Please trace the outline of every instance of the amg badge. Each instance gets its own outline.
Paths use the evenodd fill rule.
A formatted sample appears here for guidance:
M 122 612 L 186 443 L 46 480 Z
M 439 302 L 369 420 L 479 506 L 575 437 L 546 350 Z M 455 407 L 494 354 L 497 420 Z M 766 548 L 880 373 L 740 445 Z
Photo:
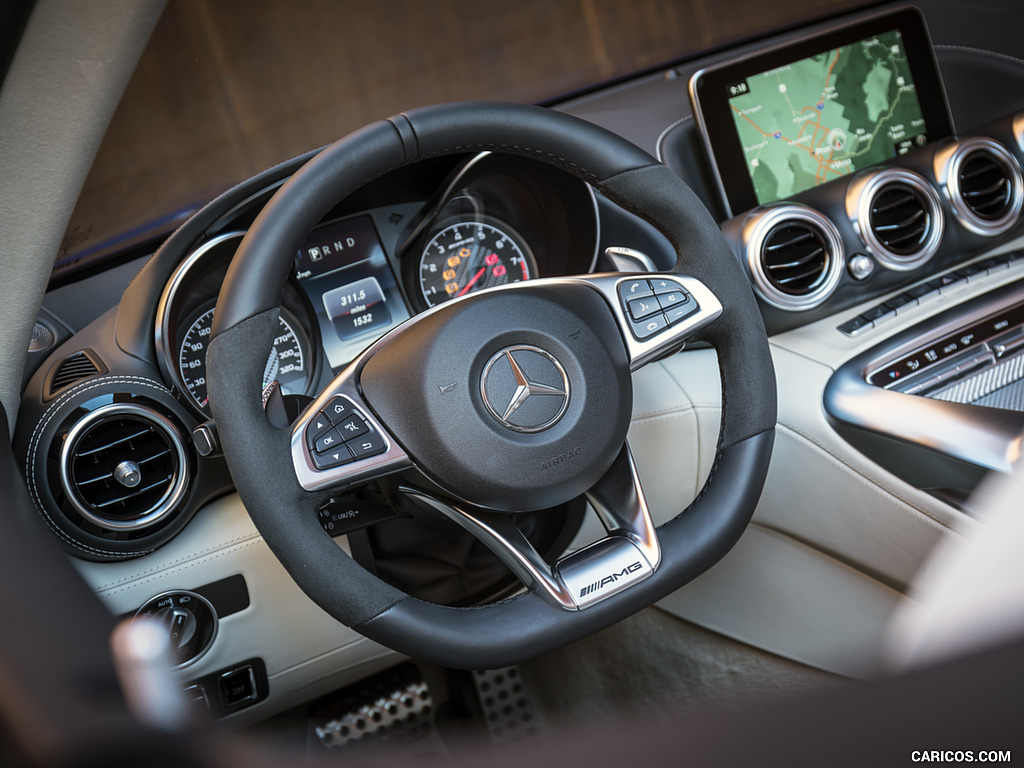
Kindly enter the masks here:
M 586 586 L 581 589 L 579 596 L 581 598 L 596 592 L 608 585 L 616 582 L 621 578 L 625 577 L 643 568 L 642 562 L 637 561 L 617 572 L 612 573 L 593 583 Z

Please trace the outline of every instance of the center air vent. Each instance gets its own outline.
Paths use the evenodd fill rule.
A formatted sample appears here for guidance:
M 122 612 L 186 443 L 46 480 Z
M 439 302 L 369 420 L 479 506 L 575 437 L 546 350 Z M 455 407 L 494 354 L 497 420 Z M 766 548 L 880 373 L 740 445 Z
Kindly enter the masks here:
M 905 272 L 926 263 L 936 251 L 942 239 L 943 219 L 938 196 L 929 184 L 917 174 L 903 169 L 884 169 L 860 177 L 851 186 L 848 202 L 848 210 L 867 247 L 885 267 Z
M 1021 171 L 1016 159 L 1000 144 L 989 139 L 973 138 L 959 143 L 951 150 L 936 156 L 937 178 L 944 181 L 946 194 L 958 218 L 965 228 L 976 234 L 991 236 L 1004 232 L 1016 222 L 1020 213 L 1023 196 Z
M 761 249 L 762 263 L 769 281 L 781 291 L 794 296 L 804 296 L 814 291 L 824 279 L 830 259 L 829 247 L 824 234 L 820 229 L 800 221 L 787 221 L 774 227 L 767 235 Z
M 186 487 L 186 456 L 181 439 L 171 422 L 154 410 L 135 404 L 115 404 L 98 409 L 76 423 L 65 439 L 60 458 L 61 482 L 69 502 L 87 520 L 107 530 L 124 531 L 143 529 L 156 523 L 173 511 L 182 498 Z
M 818 306 L 830 296 L 842 276 L 844 259 L 842 244 L 838 233 L 830 221 L 816 211 L 805 206 L 789 204 L 757 210 L 744 230 L 748 266 L 755 287 L 762 299 L 777 307 L 793 311 L 804 310 Z
M 908 185 L 897 182 L 887 185 L 878 192 L 871 204 L 869 226 L 871 231 L 879 243 L 890 253 L 901 255 L 913 254 L 921 250 L 925 244 L 931 223 L 927 205 L 921 192 Z
M 1014 186 L 1009 177 L 1008 170 L 996 157 L 983 150 L 972 153 L 964 159 L 957 176 L 959 194 L 967 208 L 978 218 L 987 222 L 997 221 L 1004 217 L 1012 205 Z

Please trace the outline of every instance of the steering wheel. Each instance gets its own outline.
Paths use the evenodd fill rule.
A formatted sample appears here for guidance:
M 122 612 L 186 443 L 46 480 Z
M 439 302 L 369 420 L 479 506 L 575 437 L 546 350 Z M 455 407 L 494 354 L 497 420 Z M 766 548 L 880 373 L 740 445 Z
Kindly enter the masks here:
M 255 221 L 235 255 L 219 296 L 208 357 L 208 387 L 223 449 L 240 496 L 264 539 L 302 590 L 337 620 L 400 653 L 452 667 L 474 669 L 509 665 L 591 634 L 657 601 L 709 568 L 729 550 L 748 524 L 767 474 L 776 420 L 775 378 L 764 328 L 746 277 L 707 210 L 679 178 L 633 144 L 599 127 L 547 109 L 503 103 L 465 103 L 423 108 L 373 124 L 326 148 L 282 186 Z M 259 384 L 277 325 L 280 298 L 294 255 L 311 229 L 345 196 L 385 173 L 426 158 L 488 150 L 535 158 L 574 174 L 616 203 L 653 224 L 669 239 L 679 258 L 671 274 L 595 275 L 534 280 L 452 300 L 409 320 L 374 343 L 337 377 L 288 430 L 273 427 L 264 414 Z M 513 598 L 479 607 L 452 608 L 418 600 L 372 576 L 335 544 L 318 522 L 317 511 L 345 489 L 398 472 L 408 494 L 466 528 L 496 553 L 524 583 L 525 590 Z M 668 523 L 654 527 L 626 440 L 632 404 L 631 372 L 693 339 L 709 342 L 718 354 L 723 393 L 722 421 L 713 470 L 695 501 Z M 550 565 L 514 525 L 510 513 L 551 508 L 585 493 L 608 532 L 606 537 Z

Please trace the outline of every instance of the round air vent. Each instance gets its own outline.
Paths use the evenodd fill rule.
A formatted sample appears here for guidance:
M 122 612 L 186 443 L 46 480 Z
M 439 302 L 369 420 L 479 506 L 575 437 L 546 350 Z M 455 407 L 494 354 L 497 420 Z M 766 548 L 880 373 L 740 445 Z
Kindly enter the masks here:
M 936 157 L 936 176 L 943 181 L 946 194 L 958 219 L 966 229 L 976 234 L 990 236 L 1000 234 L 1014 225 L 1020 215 L 1024 189 L 1020 167 L 1016 160 L 1001 144 L 986 138 L 971 138 Z
M 826 217 L 807 206 L 788 204 L 757 210 L 745 230 L 744 237 L 748 266 L 754 286 L 762 299 L 776 307 L 792 311 L 806 310 L 818 306 L 830 296 L 842 276 L 844 260 L 842 241 L 835 227 Z
M 185 450 L 178 432 L 170 421 L 154 410 L 134 403 L 120 403 L 102 407 L 90 413 L 75 424 L 66 437 L 60 453 L 60 480 L 69 503 L 83 517 L 103 529 L 115 531 L 135 531 L 154 525 L 173 511 L 184 495 L 187 485 L 187 467 Z
M 893 270 L 908 271 L 924 264 L 934 255 L 941 241 L 944 221 L 938 195 L 930 185 L 918 174 L 902 169 L 889 168 L 869 173 L 856 180 L 851 186 L 848 198 L 848 212 L 864 243 L 881 264 Z

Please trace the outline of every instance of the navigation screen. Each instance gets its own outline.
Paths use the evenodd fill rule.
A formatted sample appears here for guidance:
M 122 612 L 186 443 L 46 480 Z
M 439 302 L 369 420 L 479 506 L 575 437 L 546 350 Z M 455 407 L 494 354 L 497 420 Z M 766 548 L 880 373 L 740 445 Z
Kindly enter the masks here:
M 903 153 L 928 142 L 927 129 L 899 29 L 890 31 L 764 72 L 728 86 L 729 101 L 758 203 L 775 201 Z
M 728 215 L 793 195 L 902 155 L 921 145 L 952 135 L 951 119 L 923 18 L 916 9 L 904 8 L 891 13 L 869 16 L 861 21 L 696 72 L 690 82 L 690 96 Z

